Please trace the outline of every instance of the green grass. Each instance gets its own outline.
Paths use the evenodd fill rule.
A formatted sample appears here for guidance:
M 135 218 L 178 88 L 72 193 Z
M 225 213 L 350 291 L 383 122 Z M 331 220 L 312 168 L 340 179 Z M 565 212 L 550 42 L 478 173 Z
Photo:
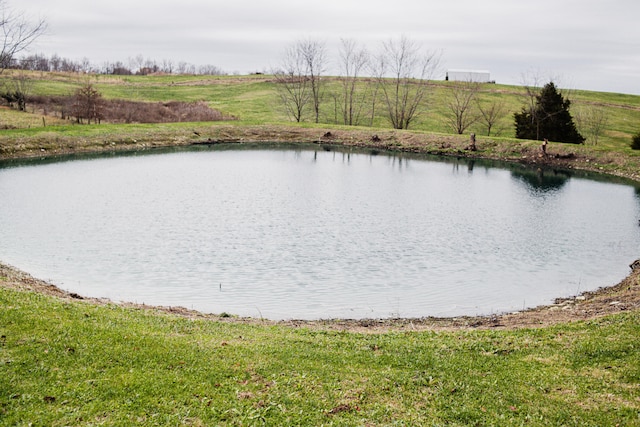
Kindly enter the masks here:
M 149 311 L 62 301 L 39 294 L 0 289 L 0 425 L 78 425 L 472 425 L 591 426 L 640 425 L 640 354 L 636 337 L 640 336 L 640 312 L 610 316 L 591 322 L 520 331 L 397 332 L 380 334 L 366 334 L 188 319 Z

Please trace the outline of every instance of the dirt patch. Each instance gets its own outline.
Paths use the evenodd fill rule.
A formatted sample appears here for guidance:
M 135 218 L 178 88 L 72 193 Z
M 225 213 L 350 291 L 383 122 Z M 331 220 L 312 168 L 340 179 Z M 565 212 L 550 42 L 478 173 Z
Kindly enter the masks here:
M 274 321 L 252 318 L 245 318 L 223 315 L 208 314 L 180 307 L 166 307 L 127 303 L 117 303 L 118 305 L 131 308 L 148 310 L 192 318 L 208 319 L 214 321 L 266 325 L 276 325 L 346 331 L 374 333 L 403 330 L 409 331 L 430 330 L 479 329 L 505 329 L 534 328 L 569 322 L 593 319 L 620 312 L 640 310 L 640 260 L 637 260 L 629 276 L 616 285 L 584 293 L 574 297 L 557 299 L 554 304 L 534 308 L 518 312 L 487 316 L 444 318 L 430 317 L 416 318 L 370 319 L 353 320 L 349 319 L 335 319 L 311 321 L 301 320 Z M 35 292 L 70 301 L 81 301 L 85 303 L 103 305 L 115 303 L 109 299 L 84 297 L 75 293 L 69 293 L 48 282 L 33 277 L 27 273 L 5 264 L 0 263 L 0 287 Z

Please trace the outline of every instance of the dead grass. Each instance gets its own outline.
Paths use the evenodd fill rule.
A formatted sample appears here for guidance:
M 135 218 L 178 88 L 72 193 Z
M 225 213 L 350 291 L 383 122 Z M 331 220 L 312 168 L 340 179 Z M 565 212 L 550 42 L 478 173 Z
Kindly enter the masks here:
M 100 110 L 101 122 L 114 124 L 127 123 L 164 123 L 187 122 L 208 122 L 234 119 L 210 107 L 204 102 L 182 102 L 178 101 L 160 102 L 142 102 L 119 99 L 101 99 L 100 104 Z M 42 115 L 62 120 L 71 120 L 70 116 L 74 99 L 70 96 L 33 96 L 28 101 L 29 109 Z

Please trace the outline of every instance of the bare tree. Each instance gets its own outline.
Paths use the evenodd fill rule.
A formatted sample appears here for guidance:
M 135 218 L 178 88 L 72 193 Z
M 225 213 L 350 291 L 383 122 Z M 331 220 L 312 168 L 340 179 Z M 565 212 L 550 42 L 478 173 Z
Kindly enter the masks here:
M 145 60 L 144 56 L 141 54 L 139 54 L 134 57 L 129 57 L 128 62 L 129 62 L 129 66 L 132 71 L 137 73 L 143 67 Z
M 480 89 L 480 83 L 469 80 L 469 81 L 452 82 L 446 103 L 447 111 L 446 119 L 450 127 L 458 134 L 462 134 L 473 124 L 479 120 L 480 114 L 475 110 L 477 96 Z
M 275 76 L 276 89 L 288 115 L 292 117 L 296 122 L 301 122 L 306 107 L 311 99 L 311 93 L 310 80 L 307 74 L 307 65 L 306 61 L 297 45 L 290 45 L 285 51 L 280 68 L 271 72 Z
M 178 63 L 177 68 L 177 74 L 184 75 L 191 75 L 196 73 L 195 65 L 187 63 L 188 62 L 182 61 Z
M 309 80 L 315 117 L 315 122 L 319 123 L 320 107 L 322 96 L 322 84 L 321 76 L 326 70 L 326 51 L 325 44 L 316 40 L 307 39 L 298 41 L 296 47 L 304 61 L 306 68 L 306 74 Z
M 174 64 L 172 60 L 170 59 L 164 59 L 162 62 L 162 70 L 163 72 L 168 74 L 172 74 L 174 70 Z
M 208 65 L 201 65 L 198 69 L 198 74 L 203 75 L 221 76 L 227 74 L 225 71 L 218 67 L 214 65 L 206 64 Z
M 0 73 L 9 67 L 16 54 L 25 50 L 40 36 L 46 31 L 46 24 L 44 20 L 32 22 L 28 21 L 24 14 L 12 11 L 7 4 L 5 0 L 0 0 L 0 28 L 2 39 L 2 44 L 0 54 Z
M 108 65 L 106 70 L 107 74 L 120 75 L 129 75 L 133 74 L 131 70 L 122 62 L 121 61 L 117 61 L 117 62 Z
M 61 58 L 56 54 L 53 54 L 49 61 L 51 71 L 59 71 L 61 62 Z
M 41 54 L 36 54 L 22 57 L 18 60 L 14 59 L 11 66 L 13 68 L 18 68 L 22 70 L 42 71 L 46 72 L 51 71 L 49 59 L 45 56 Z
M 362 86 L 362 82 L 359 78 L 362 72 L 366 69 L 370 62 L 370 55 L 366 49 L 358 46 L 356 41 L 349 39 L 341 39 L 340 57 L 342 73 L 342 94 L 341 105 L 343 124 L 348 125 L 358 125 L 362 110 L 365 104 L 364 100 L 369 92 L 368 87 L 368 83 L 364 83 L 364 90 L 358 92 L 358 85 Z
M 88 124 L 91 124 L 92 120 L 96 123 L 99 123 L 102 118 L 103 102 L 101 94 L 88 79 L 74 94 L 71 114 L 76 117 L 78 123 L 82 123 L 82 119 L 86 119 Z
M 393 40 L 383 43 L 382 53 L 378 57 L 375 66 L 375 74 L 378 81 L 388 117 L 393 127 L 397 129 L 407 129 L 420 113 L 429 87 L 428 79 L 432 77 L 439 63 L 439 57 L 433 52 L 422 53 L 420 45 L 403 36 L 398 40 Z
M 580 133 L 586 136 L 589 141 L 595 145 L 597 145 L 599 137 L 601 136 L 608 123 L 608 117 L 604 109 L 593 106 L 583 107 L 576 110 L 575 115 L 576 124 Z
M 79 66 L 76 62 L 68 59 L 63 59 L 60 66 L 60 71 L 65 72 L 78 72 L 80 67 Z
M 484 104 L 477 101 L 476 104 L 478 109 L 480 113 L 480 121 L 486 126 L 487 132 L 487 136 L 491 136 L 491 133 L 494 129 L 499 120 L 503 118 L 506 114 L 504 101 L 494 101 L 487 104 Z M 499 128 L 497 134 L 501 131 Z
M 89 58 L 85 57 L 83 57 L 79 64 L 80 70 L 80 72 L 87 74 L 91 73 L 93 68 Z
M 1 96 L 3 98 L 13 107 L 14 103 L 18 111 L 26 111 L 26 102 L 31 92 L 33 86 L 33 82 L 24 70 L 20 70 L 18 71 L 14 71 L 10 81 L 5 83 L 5 89 Z

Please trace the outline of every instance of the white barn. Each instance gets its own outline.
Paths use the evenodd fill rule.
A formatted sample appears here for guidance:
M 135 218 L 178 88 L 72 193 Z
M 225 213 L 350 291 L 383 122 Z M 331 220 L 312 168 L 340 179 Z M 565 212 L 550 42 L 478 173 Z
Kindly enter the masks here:
M 475 82 L 484 83 L 491 83 L 490 72 L 486 70 L 471 70 L 455 69 L 451 69 L 446 71 L 446 80 L 455 81 Z

